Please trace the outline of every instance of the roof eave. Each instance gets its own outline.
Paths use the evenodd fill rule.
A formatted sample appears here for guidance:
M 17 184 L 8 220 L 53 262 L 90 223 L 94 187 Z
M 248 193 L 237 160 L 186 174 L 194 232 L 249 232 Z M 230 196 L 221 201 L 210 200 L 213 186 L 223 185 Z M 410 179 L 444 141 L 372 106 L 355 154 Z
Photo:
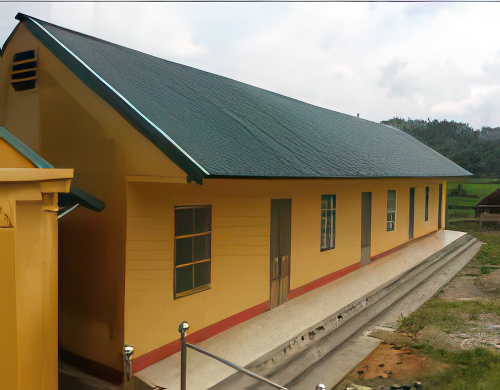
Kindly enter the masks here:
M 471 172 L 467 172 L 467 174 L 459 175 L 422 176 L 336 176 L 338 177 L 330 176 L 274 176 L 266 175 L 268 176 L 223 175 L 212 174 L 206 179 L 229 179 L 268 180 L 340 180 L 367 180 L 374 179 L 378 180 L 385 179 L 436 179 L 447 180 L 463 178 L 468 178 L 474 176 Z
M 188 175 L 188 177 L 197 183 L 202 184 L 203 178 L 207 177 L 211 174 L 200 165 L 161 130 L 157 127 L 144 115 L 108 84 L 77 56 L 71 50 L 65 46 L 40 25 L 36 19 L 20 13 L 15 16 L 20 22 L 24 23 L 28 30 L 55 56 L 88 87 L 105 101 L 114 109 L 137 130 L 157 147 L 173 162 Z

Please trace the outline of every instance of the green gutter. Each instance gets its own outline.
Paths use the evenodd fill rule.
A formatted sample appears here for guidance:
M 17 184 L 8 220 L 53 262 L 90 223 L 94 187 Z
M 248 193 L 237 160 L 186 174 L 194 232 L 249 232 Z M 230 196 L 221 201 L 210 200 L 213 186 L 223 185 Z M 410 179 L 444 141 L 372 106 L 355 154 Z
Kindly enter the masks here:
M 88 87 L 104 100 L 136 129 L 156 146 L 194 181 L 202 185 L 202 179 L 211 175 L 168 136 L 168 135 L 145 116 L 86 64 L 68 48 L 59 41 L 42 26 L 35 18 L 19 13 L 16 17 L 19 21 L 24 22 L 29 31 L 71 71 Z

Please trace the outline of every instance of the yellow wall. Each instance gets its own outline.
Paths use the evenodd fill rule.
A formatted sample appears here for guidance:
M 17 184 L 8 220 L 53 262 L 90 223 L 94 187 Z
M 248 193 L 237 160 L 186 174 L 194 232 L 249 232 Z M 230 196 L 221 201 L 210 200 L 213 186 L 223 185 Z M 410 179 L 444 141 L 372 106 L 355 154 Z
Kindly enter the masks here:
M 4 383 L 8 383 L 12 389 L 18 389 L 17 350 L 17 330 L 16 307 L 16 297 L 13 293 L 15 290 L 15 267 L 14 230 L 4 228 L 0 230 L 0 246 L 1 250 L 0 273 L 0 311 L 2 324 L 0 334 L 0 341 L 3 350 L 0 356 L 0 380 Z
M 0 167 L 7 168 L 35 168 L 34 164 L 25 157 L 20 154 L 10 145 L 3 139 L 0 138 Z
M 43 390 L 57 390 L 58 383 L 57 270 L 57 192 L 67 192 L 69 188 L 69 178 L 72 174 L 71 170 L 65 171 L 66 179 L 45 182 L 44 177 L 62 171 L 49 169 L 50 173 L 37 169 L 18 170 L 3 168 L 0 180 L 0 205 L 2 213 L 0 216 L 4 221 L 7 214 L 10 224 L 2 223 L 0 230 L 1 259 L 0 264 L 0 311 L 1 315 L 0 332 L 0 342 L 2 346 L 0 357 L 0 382 L 10 389 L 18 389 L 35 388 Z M 15 182 L 17 177 L 11 177 L 5 182 L 4 177 L 7 170 L 14 174 L 24 171 L 32 176 L 32 182 Z M 53 188 L 54 194 L 50 193 L 49 188 Z
M 273 180 L 235 180 L 207 179 L 202 186 L 194 184 L 154 183 L 127 183 L 127 246 L 125 342 L 136 347 L 136 357 L 178 338 L 177 325 L 184 320 L 188 321 L 193 332 L 251 307 L 269 300 L 270 199 L 292 198 L 291 290 L 360 261 L 361 192 L 372 192 L 372 257 L 408 241 L 409 187 L 415 187 L 415 238 L 437 229 L 438 197 L 438 180 Z M 212 204 L 212 281 L 210 290 L 173 300 L 174 206 Z M 336 195 L 336 248 L 331 250 L 320 252 L 321 195 Z M 387 189 L 395 189 L 397 196 L 396 229 L 392 232 L 386 232 Z M 424 222 L 425 186 L 430 186 L 429 221 Z
M 6 128 L 10 132 L 15 134 L 22 130 L 24 137 L 20 140 L 38 153 L 40 140 L 39 135 L 39 92 L 38 88 L 20 92 L 16 92 L 10 84 L 10 77 L 13 58 L 15 53 L 21 52 L 38 48 L 40 44 L 24 26 L 20 25 L 13 38 L 9 43 L 0 60 L 0 73 L 3 83 L 0 84 L 1 92 L 0 97 L 3 97 L 0 111 L 4 110 L 0 115 L 0 125 Z
M 68 351 L 121 371 L 122 367 L 126 216 L 125 193 L 125 177 L 129 175 L 159 180 L 186 182 L 186 175 L 161 152 L 76 77 L 24 28 L 21 24 L 0 61 L 0 70 L 3 101 L 0 123 L 37 153 L 57 167 L 73 167 L 76 173 L 73 184 L 106 202 L 106 209 L 100 214 L 80 207 L 60 220 L 60 346 Z M 15 53 L 35 48 L 39 59 L 37 89 L 28 91 L 16 92 L 9 83 L 11 61 Z

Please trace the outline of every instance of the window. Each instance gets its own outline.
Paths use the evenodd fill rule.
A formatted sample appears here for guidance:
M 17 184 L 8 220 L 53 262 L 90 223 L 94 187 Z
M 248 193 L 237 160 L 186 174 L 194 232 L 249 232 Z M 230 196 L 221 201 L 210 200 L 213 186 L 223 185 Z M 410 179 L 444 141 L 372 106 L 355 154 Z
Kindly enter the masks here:
M 394 190 L 388 190 L 387 193 L 387 231 L 394 231 L 395 229 L 395 225 L 396 203 L 396 191 Z
M 205 290 L 210 288 L 211 278 L 211 206 L 186 206 L 186 207 L 175 207 L 175 263 L 174 294 L 176 298 Z
M 322 195 L 321 200 L 321 251 L 335 248 L 335 219 L 336 199 L 336 195 Z
M 34 89 L 36 85 L 37 75 L 37 59 L 35 50 L 30 50 L 24 52 L 16 53 L 13 59 L 11 77 L 11 84 L 16 91 L 22 91 L 32 89 Z
M 429 217 L 428 219 L 429 202 L 429 187 L 426 187 L 425 202 L 425 221 L 428 221 Z

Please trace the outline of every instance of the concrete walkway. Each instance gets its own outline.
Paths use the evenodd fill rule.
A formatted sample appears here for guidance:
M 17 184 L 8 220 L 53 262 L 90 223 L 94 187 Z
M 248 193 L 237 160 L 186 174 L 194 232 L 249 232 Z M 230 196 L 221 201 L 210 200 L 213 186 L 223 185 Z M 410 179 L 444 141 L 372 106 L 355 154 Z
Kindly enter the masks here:
M 244 367 L 293 338 L 302 331 L 313 326 L 352 302 L 412 268 L 456 240 L 465 235 L 465 233 L 445 230 L 434 233 L 351 273 L 336 281 L 289 301 L 275 309 L 262 314 L 198 344 L 202 348 Z M 235 370 L 194 351 L 188 350 L 188 361 L 187 386 L 189 390 L 198 390 L 207 389 L 233 374 Z M 135 374 L 138 378 L 153 386 L 160 386 L 170 390 L 179 388 L 180 378 L 180 354 L 177 353 Z

